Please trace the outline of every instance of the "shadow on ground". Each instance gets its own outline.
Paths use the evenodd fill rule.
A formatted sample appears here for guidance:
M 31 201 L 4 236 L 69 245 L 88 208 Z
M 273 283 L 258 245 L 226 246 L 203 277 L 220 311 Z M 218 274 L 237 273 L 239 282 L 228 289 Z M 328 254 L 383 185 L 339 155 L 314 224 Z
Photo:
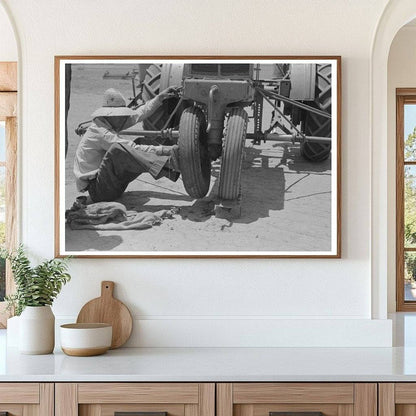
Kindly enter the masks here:
M 248 224 L 256 221 L 260 218 L 268 217 L 270 210 L 276 211 L 284 209 L 285 180 L 283 168 L 278 166 L 276 160 L 276 156 L 265 156 L 262 151 L 255 148 L 246 148 L 245 157 L 243 163 L 241 180 L 242 194 L 242 213 L 241 217 L 233 222 Z M 196 200 L 190 207 L 180 207 L 180 214 L 183 219 L 198 222 L 208 221 L 215 214 L 214 209 L 216 204 L 220 202 L 218 198 L 219 177 L 220 163 L 217 161 L 213 163 L 211 175 L 214 182 L 208 195 L 204 199 Z
M 319 162 L 313 162 L 306 160 L 301 156 L 300 151 L 299 145 L 293 145 L 290 143 L 281 143 L 277 144 L 273 144 L 273 148 L 281 147 L 283 150 L 283 154 L 279 165 L 285 165 L 291 171 L 298 173 L 306 172 L 321 173 L 330 176 L 331 166 L 331 154 L 326 160 Z
M 279 211 L 285 209 L 285 195 L 290 194 L 292 188 L 311 175 L 321 175 L 330 176 L 331 162 L 330 158 L 322 162 L 312 163 L 303 159 L 300 153 L 299 146 L 285 143 L 273 144 L 273 149 L 280 147 L 283 153 L 282 157 L 265 154 L 264 150 L 251 147 L 245 148 L 245 157 L 243 163 L 241 181 L 242 194 L 241 211 L 241 217 L 233 220 L 233 223 L 247 224 L 255 222 L 259 219 L 269 217 L 271 211 Z M 212 168 L 212 178 L 214 182 L 210 192 L 205 198 L 195 201 L 190 207 L 181 207 L 180 213 L 183 219 L 199 222 L 206 221 L 215 214 L 214 210 L 215 204 L 219 203 L 218 197 L 219 175 L 220 163 L 215 161 Z M 286 187 L 285 175 L 290 175 L 292 171 L 297 174 L 305 172 L 304 175 Z M 316 194 L 305 194 L 298 198 L 307 198 Z
M 150 201 L 155 200 L 167 200 L 172 201 L 172 206 L 175 206 L 175 201 L 187 201 L 192 202 L 194 199 L 187 195 L 175 194 L 170 193 L 166 192 L 144 190 L 142 191 L 127 191 L 116 201 L 121 203 L 129 210 L 140 212 L 144 211 L 155 212 L 167 208 L 166 204 L 149 204 Z
M 67 251 L 97 251 L 97 240 L 101 241 L 100 242 L 100 250 L 105 251 L 111 251 L 122 243 L 122 237 L 116 234 L 104 236 L 93 230 L 73 230 L 66 224 L 65 233 L 66 240 L 65 249 Z

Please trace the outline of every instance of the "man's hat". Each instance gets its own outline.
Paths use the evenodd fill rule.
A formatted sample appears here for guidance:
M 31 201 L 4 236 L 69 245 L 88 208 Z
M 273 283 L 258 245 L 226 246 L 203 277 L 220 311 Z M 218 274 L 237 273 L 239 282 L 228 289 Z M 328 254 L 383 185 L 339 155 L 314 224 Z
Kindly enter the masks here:
M 122 94 L 118 91 L 112 88 L 105 91 L 104 96 L 103 105 L 92 114 L 92 118 L 102 117 L 121 116 L 132 116 L 137 115 L 132 109 L 128 107 L 125 99 Z

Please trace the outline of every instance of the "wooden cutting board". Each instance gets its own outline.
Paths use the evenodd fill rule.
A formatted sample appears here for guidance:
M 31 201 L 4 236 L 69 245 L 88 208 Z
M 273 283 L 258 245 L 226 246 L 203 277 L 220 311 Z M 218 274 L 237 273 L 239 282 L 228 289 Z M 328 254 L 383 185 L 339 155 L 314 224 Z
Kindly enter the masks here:
M 132 317 L 127 307 L 120 301 L 114 298 L 113 294 L 115 283 L 111 281 L 103 281 L 101 284 L 101 296 L 92 300 L 85 304 L 79 313 L 77 319 L 77 323 L 107 323 L 112 325 L 112 339 L 111 350 L 122 346 L 127 341 L 131 334 L 132 330 Z

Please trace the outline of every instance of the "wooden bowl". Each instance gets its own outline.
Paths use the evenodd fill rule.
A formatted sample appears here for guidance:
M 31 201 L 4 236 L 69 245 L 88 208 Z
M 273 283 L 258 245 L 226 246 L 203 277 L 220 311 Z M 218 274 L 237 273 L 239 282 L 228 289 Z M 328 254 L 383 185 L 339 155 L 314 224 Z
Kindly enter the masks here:
M 69 324 L 61 325 L 60 330 L 61 347 L 64 353 L 71 356 L 92 356 L 104 354 L 111 346 L 112 336 L 112 327 L 110 324 L 102 323 L 75 323 Z

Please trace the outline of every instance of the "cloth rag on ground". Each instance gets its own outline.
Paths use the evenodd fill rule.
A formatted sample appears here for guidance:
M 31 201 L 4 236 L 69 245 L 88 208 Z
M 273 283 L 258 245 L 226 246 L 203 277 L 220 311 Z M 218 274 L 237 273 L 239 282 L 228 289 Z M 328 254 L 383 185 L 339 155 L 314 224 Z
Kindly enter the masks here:
M 174 213 L 177 213 L 175 208 L 167 210 L 161 210 L 155 213 L 149 212 L 128 211 L 123 204 L 116 202 L 100 202 L 87 205 L 80 204 L 76 202 L 71 209 L 67 210 L 65 214 L 66 220 L 72 230 L 78 230 L 86 229 L 99 230 L 141 230 L 150 228 L 155 225 L 159 225 L 165 218 L 173 218 Z

